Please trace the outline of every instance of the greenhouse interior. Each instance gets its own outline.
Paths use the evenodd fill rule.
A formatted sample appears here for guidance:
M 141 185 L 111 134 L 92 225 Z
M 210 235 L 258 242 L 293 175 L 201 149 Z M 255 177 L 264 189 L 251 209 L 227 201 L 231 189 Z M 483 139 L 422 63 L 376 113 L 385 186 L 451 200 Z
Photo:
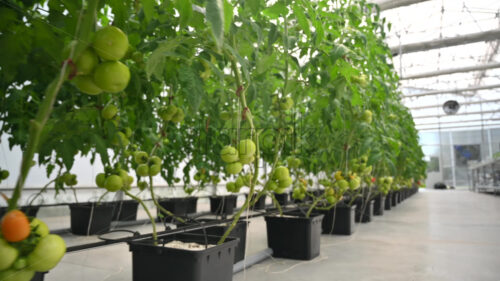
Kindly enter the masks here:
M 500 281 L 500 25 L 500 0 L 31 0 L 0 0 L 0 281 L 278 281 L 354 281 Z

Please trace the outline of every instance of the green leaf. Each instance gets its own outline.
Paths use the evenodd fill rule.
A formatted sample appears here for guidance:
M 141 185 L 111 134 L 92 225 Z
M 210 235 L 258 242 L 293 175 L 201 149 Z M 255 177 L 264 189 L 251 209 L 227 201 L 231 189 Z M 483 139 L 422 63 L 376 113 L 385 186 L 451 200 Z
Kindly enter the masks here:
M 142 5 L 144 14 L 145 14 L 146 20 L 149 21 L 155 17 L 155 11 L 154 7 L 155 5 L 155 1 L 153 0 L 141 0 Z M 189 0 L 185 0 L 187 1 Z
M 257 63 L 255 71 L 256 74 L 259 75 L 268 71 L 272 66 L 276 60 L 277 53 L 275 52 L 273 53 L 265 56 L 261 58 L 257 61 Z
M 288 13 L 288 9 L 286 5 L 281 1 L 263 10 L 262 13 L 266 16 L 272 19 L 277 19 L 281 16 L 286 16 Z
M 233 18 L 233 7 L 231 3 L 227 0 L 224 0 L 224 30 L 227 34 L 229 32 Z
M 147 62 L 146 67 L 146 73 L 149 80 L 152 74 L 157 78 L 161 80 L 162 75 L 165 65 L 165 57 L 169 55 L 180 43 L 180 38 L 174 38 L 174 39 L 162 42 L 153 52 Z
M 221 47 L 223 43 L 224 33 L 224 7 L 223 0 L 207 0 L 206 11 L 206 17 L 209 23 L 210 22 L 213 35 L 218 46 Z
M 190 109 L 193 114 L 197 112 L 204 96 L 204 85 L 202 80 L 199 76 L 195 68 L 184 65 L 179 69 L 179 78 L 181 83 L 182 89 L 187 98 L 186 98 L 189 104 Z
M 175 3 L 175 7 L 178 11 L 180 15 L 180 27 L 182 28 L 186 27 L 190 20 L 193 14 L 192 4 L 191 0 L 176 0 Z
M 296 17 L 297 21 L 300 26 L 304 31 L 307 35 L 310 35 L 310 26 L 309 21 L 306 16 L 304 12 L 304 8 L 299 6 L 296 2 L 293 6 L 293 12 Z

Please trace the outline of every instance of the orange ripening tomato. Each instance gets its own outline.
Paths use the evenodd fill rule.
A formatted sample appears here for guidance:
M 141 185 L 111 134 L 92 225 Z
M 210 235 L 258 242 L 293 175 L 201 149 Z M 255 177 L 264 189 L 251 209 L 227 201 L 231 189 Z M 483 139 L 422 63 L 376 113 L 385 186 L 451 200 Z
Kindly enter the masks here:
M 18 210 L 12 210 L 7 213 L 3 218 L 1 224 L 1 231 L 4 238 L 6 240 L 9 242 L 17 242 L 21 241 L 25 239 L 29 236 L 30 232 L 30 223 L 26 215 L 22 212 Z

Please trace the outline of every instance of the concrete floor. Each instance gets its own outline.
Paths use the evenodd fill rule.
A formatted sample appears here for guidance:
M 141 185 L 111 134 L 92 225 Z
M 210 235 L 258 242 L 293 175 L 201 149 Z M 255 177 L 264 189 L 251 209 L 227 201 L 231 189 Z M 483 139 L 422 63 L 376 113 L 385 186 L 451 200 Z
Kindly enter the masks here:
M 463 191 L 435 191 L 431 190 L 418 193 L 381 217 L 376 217 L 372 223 L 358 225 L 355 233 L 350 236 L 322 235 L 321 240 L 321 256 L 311 261 L 297 261 L 271 258 L 234 276 L 234 281 L 271 281 L 276 280 L 299 281 L 346 280 L 350 281 L 361 280 L 379 281 L 401 280 L 452 281 L 463 280 L 500 281 L 500 197 Z M 56 281 L 132 280 L 131 265 L 131 255 L 126 244 L 122 244 L 67 254 L 63 259 L 60 265 L 47 274 L 45 280 Z M 260 218 L 252 220 L 248 242 L 248 254 L 253 254 L 267 247 L 264 221 Z M 96 240 L 95 237 L 75 237 L 67 236 L 66 241 L 72 245 Z M 150 224 L 132 228 L 145 233 L 151 228 Z

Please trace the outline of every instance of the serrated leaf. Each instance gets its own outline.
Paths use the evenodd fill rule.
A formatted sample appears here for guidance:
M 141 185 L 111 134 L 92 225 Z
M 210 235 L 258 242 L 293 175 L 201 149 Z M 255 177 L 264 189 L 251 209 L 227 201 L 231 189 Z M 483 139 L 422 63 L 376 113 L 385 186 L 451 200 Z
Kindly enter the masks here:
M 165 41 L 159 44 L 157 48 L 153 51 L 146 64 L 146 73 L 149 80 L 152 74 L 158 79 L 161 79 L 165 65 L 165 57 L 172 53 L 179 44 L 181 39 L 176 38 L 171 40 Z
M 183 65 L 179 70 L 179 78 L 181 83 L 182 89 L 187 98 L 191 112 L 193 113 L 197 112 L 201 102 L 204 95 L 204 85 L 202 80 L 199 76 L 196 70 L 189 66 Z
M 181 28 L 182 28 L 186 27 L 190 20 L 193 14 L 192 4 L 192 0 L 176 0 L 175 3 L 175 7 L 178 11 L 180 16 L 180 19 L 179 23 Z
M 268 71 L 272 66 L 276 60 L 277 53 L 276 52 L 272 53 L 272 54 L 261 57 L 257 62 L 256 69 L 255 67 L 255 72 L 258 76 L 259 75 Z
M 224 33 L 224 5 L 223 0 L 207 0 L 206 11 L 206 17 L 211 26 L 212 33 L 216 42 L 219 47 L 221 47 L 223 43 Z

